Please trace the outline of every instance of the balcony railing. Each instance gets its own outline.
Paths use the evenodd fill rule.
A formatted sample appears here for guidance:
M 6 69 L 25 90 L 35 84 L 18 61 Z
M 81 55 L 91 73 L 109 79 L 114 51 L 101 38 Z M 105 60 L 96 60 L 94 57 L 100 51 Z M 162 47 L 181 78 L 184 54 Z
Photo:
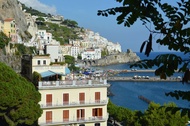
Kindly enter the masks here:
M 39 125 L 42 126 L 58 125 L 67 125 L 75 123 L 75 124 L 79 123 L 83 123 L 98 122 L 104 122 L 108 120 L 109 114 L 105 115 L 107 116 L 95 116 L 83 118 L 69 119 L 64 120 L 59 122 L 54 122 L 56 121 L 51 120 L 51 122 L 45 123 L 47 122 L 42 123 L 44 122 L 39 122 Z
M 69 80 L 65 81 L 67 80 L 61 81 L 39 81 L 38 83 L 38 87 L 39 89 L 54 88 L 61 88 L 76 87 L 81 87 L 94 86 L 92 87 L 97 86 L 109 86 L 109 83 L 108 85 L 107 80 L 103 80 L 99 79 L 101 80 Z
M 94 101 L 85 101 L 81 103 L 80 101 L 76 102 L 75 101 L 71 102 L 55 103 L 57 104 L 50 103 L 40 104 L 41 108 L 51 108 L 64 107 L 68 107 L 83 106 L 98 105 L 104 105 L 108 104 L 108 97 L 106 100 L 102 100 L 96 101 L 98 100 Z

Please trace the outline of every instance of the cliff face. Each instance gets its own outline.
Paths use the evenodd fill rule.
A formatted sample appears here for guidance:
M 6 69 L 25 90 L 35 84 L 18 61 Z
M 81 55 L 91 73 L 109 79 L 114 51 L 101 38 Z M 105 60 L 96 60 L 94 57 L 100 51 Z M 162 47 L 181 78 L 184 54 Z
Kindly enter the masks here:
M 20 36 L 22 36 L 22 38 L 27 39 L 27 33 L 26 35 L 27 28 L 27 24 L 24 13 L 22 11 L 20 8 L 18 3 L 17 0 L 0 0 L 0 20 L 3 20 L 7 18 L 14 18 L 17 26 L 19 28 L 18 31 Z
M 100 59 L 96 60 L 86 60 L 78 62 L 80 64 L 84 64 L 90 66 L 103 66 L 115 64 L 130 63 L 136 62 L 140 60 L 140 57 L 135 54 L 137 53 L 132 52 L 129 48 L 127 52 L 125 52 L 117 54 L 110 55 Z
M 136 53 L 131 52 L 129 53 L 121 53 L 113 55 L 108 56 L 99 60 L 96 60 L 95 63 L 90 64 L 93 66 L 104 66 L 114 64 L 128 63 L 132 63 L 140 60 L 140 59 L 136 54 Z

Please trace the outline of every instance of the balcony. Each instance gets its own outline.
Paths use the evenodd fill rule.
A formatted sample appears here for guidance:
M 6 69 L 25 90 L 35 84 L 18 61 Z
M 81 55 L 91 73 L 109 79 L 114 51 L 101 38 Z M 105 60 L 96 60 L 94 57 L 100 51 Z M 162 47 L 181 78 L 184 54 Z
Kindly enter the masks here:
M 58 125 L 65 125 L 74 124 L 85 123 L 83 124 L 88 123 L 103 122 L 107 121 L 109 116 L 108 112 L 106 116 L 95 116 L 83 118 L 70 119 L 66 119 L 65 121 L 56 122 L 52 120 L 46 123 L 47 122 L 42 123 L 42 122 L 37 123 L 41 126 L 45 126 Z
M 39 81 L 38 84 L 38 88 L 41 89 L 46 89 L 61 88 L 77 88 L 92 87 L 108 87 L 111 85 L 107 83 L 107 80 L 103 80 L 99 79 L 101 80 L 70 80 L 64 81 L 66 80 L 62 81 Z
M 96 101 L 98 100 L 94 101 L 85 101 L 82 103 L 79 102 L 81 101 L 74 102 L 76 101 L 68 102 L 61 103 L 59 104 L 60 103 L 55 104 L 51 103 L 41 104 L 40 105 L 42 109 L 57 108 L 62 108 L 66 107 L 64 108 L 72 107 L 81 106 L 79 107 L 86 106 L 94 106 L 103 105 L 107 105 L 108 103 L 108 97 L 106 100 L 102 100 Z

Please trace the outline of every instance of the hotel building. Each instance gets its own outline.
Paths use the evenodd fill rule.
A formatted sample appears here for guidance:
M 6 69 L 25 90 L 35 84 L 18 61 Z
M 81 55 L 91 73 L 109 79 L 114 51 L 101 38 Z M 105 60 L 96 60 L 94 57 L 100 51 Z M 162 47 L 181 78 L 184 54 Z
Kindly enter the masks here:
M 107 110 L 108 99 L 107 94 L 107 89 L 110 85 L 107 82 L 107 80 L 99 79 L 92 79 L 72 80 L 65 78 L 68 72 L 68 68 L 64 65 L 50 65 L 51 60 L 50 56 L 35 56 L 23 55 L 22 60 L 22 74 L 26 76 L 32 80 L 32 72 L 38 72 L 41 76 L 41 77 L 37 84 L 38 90 L 41 95 L 41 100 L 39 103 L 43 112 L 41 116 L 38 120 L 38 124 L 41 126 L 107 126 L 108 115 Z
M 38 123 L 41 126 L 107 126 L 107 121 L 108 117 L 107 108 L 108 100 L 107 93 L 107 89 L 109 85 L 106 80 L 100 80 L 102 79 L 98 80 L 71 80 L 65 81 L 67 80 L 59 81 L 41 81 L 37 84 L 39 84 L 38 88 L 40 93 L 41 93 L 41 100 L 39 104 L 40 104 L 42 109 L 43 109 L 43 113 L 41 117 L 39 118 Z

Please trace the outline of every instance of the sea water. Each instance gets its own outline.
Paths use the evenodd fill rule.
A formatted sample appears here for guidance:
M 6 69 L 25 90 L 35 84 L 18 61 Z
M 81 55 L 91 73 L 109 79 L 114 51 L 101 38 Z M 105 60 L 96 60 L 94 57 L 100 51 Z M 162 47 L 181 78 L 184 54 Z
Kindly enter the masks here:
M 152 101 L 161 105 L 166 104 L 164 103 L 174 102 L 177 106 L 189 108 L 190 106 L 190 102 L 182 100 L 177 100 L 174 98 L 170 96 L 166 96 L 165 93 L 172 92 L 176 90 L 186 91 L 190 91 L 190 84 L 182 84 L 182 82 L 134 82 L 114 81 L 110 81 L 111 86 L 110 88 L 111 92 L 115 95 L 109 97 L 112 102 L 117 105 L 128 108 L 132 110 L 138 110 L 143 111 L 147 109 L 149 104 L 139 99 L 138 96 L 142 95 L 143 96 L 151 101 Z M 190 55 L 184 55 L 183 53 L 177 52 L 155 52 L 151 53 L 149 57 L 147 57 L 143 54 L 137 52 L 137 54 L 140 58 L 141 59 L 151 59 L 155 58 L 158 54 L 166 54 L 170 53 L 171 54 L 175 54 L 182 57 L 184 59 L 188 59 Z M 115 65 L 106 66 L 97 68 L 105 70 L 111 69 L 114 70 L 121 70 L 125 69 L 129 70 L 131 69 L 129 64 L 117 64 Z M 121 73 L 115 76 L 131 76 L 131 77 L 138 74 L 140 76 L 154 76 L 156 75 L 152 72 L 146 72 L 138 73 L 133 72 L 129 73 Z M 183 76 L 183 73 L 176 73 L 172 76 L 176 77 L 179 76 Z M 156 67 L 152 68 L 156 70 Z M 136 68 L 137 70 L 141 68 Z

